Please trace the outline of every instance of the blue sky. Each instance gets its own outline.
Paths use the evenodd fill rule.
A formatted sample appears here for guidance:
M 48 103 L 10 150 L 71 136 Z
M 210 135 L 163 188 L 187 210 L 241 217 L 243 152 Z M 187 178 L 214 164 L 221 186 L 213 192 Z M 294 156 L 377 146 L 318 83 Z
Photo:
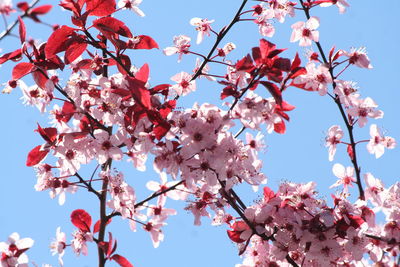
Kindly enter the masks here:
M 25 166 L 26 156 L 30 149 L 42 143 L 41 138 L 33 132 L 37 122 L 47 126 L 48 115 L 39 113 L 36 109 L 23 106 L 20 101 L 21 93 L 16 89 L 11 95 L 0 95 L 0 121 L 2 128 L 0 135 L 0 167 L 2 171 L 0 175 L 0 241 L 6 240 L 9 234 L 16 231 L 23 237 L 32 237 L 35 241 L 34 247 L 28 251 L 29 258 L 38 264 L 47 263 L 57 266 L 57 258 L 50 255 L 49 245 L 59 225 L 67 234 L 67 240 L 74 228 L 69 222 L 69 215 L 74 209 L 81 208 L 88 210 L 95 218 L 97 213 L 96 199 L 83 190 L 73 195 L 68 195 L 66 204 L 60 207 L 56 200 L 51 200 L 46 192 L 37 192 L 33 189 L 36 179 L 33 169 Z M 341 78 L 356 81 L 363 97 L 371 96 L 385 113 L 384 119 L 369 121 L 386 130 L 386 134 L 400 140 L 399 107 L 400 92 L 398 83 L 400 55 L 398 51 L 399 38 L 397 13 L 400 8 L 400 2 L 396 0 L 387 0 L 384 5 L 371 1 L 349 1 L 351 6 L 345 14 L 340 15 L 336 7 L 312 9 L 312 14 L 321 18 L 320 41 L 326 52 L 332 47 L 348 50 L 352 47 L 366 46 L 373 68 L 369 70 L 353 67 Z M 327 190 L 336 180 L 331 170 L 334 163 L 349 164 L 344 147 L 340 147 L 334 161 L 329 163 L 324 141 L 325 133 L 330 126 L 336 124 L 343 125 L 338 111 L 331 98 L 289 87 L 283 98 L 297 108 L 289 114 L 291 118 L 285 135 L 266 135 L 267 152 L 261 156 L 264 161 L 263 171 L 268 177 L 268 186 L 275 189 L 284 180 L 299 182 L 317 181 L 320 195 L 328 200 L 333 190 Z M 136 266 L 144 267 L 163 266 L 185 267 L 216 266 L 232 266 L 240 262 L 235 245 L 227 238 L 225 226 L 213 227 L 207 219 L 202 219 L 203 225 L 199 227 L 193 225 L 193 216 L 183 209 L 185 203 L 176 203 L 171 200 L 166 205 L 177 209 L 179 215 L 169 218 L 165 231 L 165 240 L 158 249 L 153 248 L 148 233 L 139 230 L 135 233 L 131 232 L 126 221 L 115 218 L 109 229 L 118 240 L 118 252 L 128 258 Z M 144 0 L 140 7 L 147 14 L 142 18 L 127 10 L 118 15 L 132 30 L 134 34 L 144 34 L 152 36 L 162 48 L 170 46 L 174 35 L 185 34 L 195 39 L 196 33 L 188 21 L 193 17 L 216 19 L 213 28 L 218 30 L 229 22 L 242 1 L 223 0 L 215 1 L 156 1 Z M 170 83 L 169 78 L 180 71 L 192 72 L 196 57 L 186 56 L 178 65 L 176 56 L 164 57 L 161 50 L 135 51 L 133 61 L 138 67 L 147 62 L 150 66 L 151 84 Z M 371 172 L 388 186 L 399 180 L 400 166 L 400 154 L 398 149 L 389 151 L 378 160 L 367 152 L 365 145 L 360 145 L 358 151 L 362 173 Z M 261 37 L 255 24 L 250 21 L 235 25 L 222 43 L 233 42 L 239 47 L 229 57 L 234 61 L 241 58 L 257 45 Z M 299 11 L 294 19 L 288 19 L 283 25 L 276 23 L 277 33 L 269 40 L 281 48 L 289 48 L 282 55 L 291 58 L 297 52 L 303 56 L 305 50 L 289 42 L 291 32 L 290 24 L 306 18 Z M 220 106 L 219 93 L 222 87 L 201 79 L 196 92 L 180 100 L 179 107 L 190 107 L 196 100 L 200 103 L 209 102 Z M 125 173 L 126 180 L 134 185 L 139 196 L 144 197 L 151 193 L 143 186 L 149 179 L 159 180 L 149 163 L 149 171 L 142 173 L 134 170 L 129 163 L 118 164 Z M 77 257 L 68 249 L 64 258 L 65 266 L 96 266 L 97 251 L 94 246 L 89 246 L 89 257 Z M 69 13 L 60 11 L 57 7 L 42 19 L 48 23 L 69 24 Z M 51 32 L 44 25 L 36 25 L 29 21 L 27 25 L 29 36 L 45 39 Z M 9 37 L 0 43 L 3 52 L 13 51 L 20 44 L 16 38 Z M 239 192 L 248 205 L 260 196 L 247 188 L 240 188 Z M 192 44 L 192 50 L 205 54 L 213 44 L 214 38 L 207 38 L 200 46 Z M 0 83 L 6 82 L 11 75 L 11 64 L 6 64 L 0 68 Z M 356 140 L 369 139 L 369 127 L 355 130 Z M 210 66 L 215 72 L 222 71 L 218 67 Z M 56 2 L 41 0 L 42 4 Z M 251 7 L 256 2 L 250 2 L 247 7 Z M 93 169 L 89 165 L 87 174 Z M 355 189 L 350 192 L 356 196 Z

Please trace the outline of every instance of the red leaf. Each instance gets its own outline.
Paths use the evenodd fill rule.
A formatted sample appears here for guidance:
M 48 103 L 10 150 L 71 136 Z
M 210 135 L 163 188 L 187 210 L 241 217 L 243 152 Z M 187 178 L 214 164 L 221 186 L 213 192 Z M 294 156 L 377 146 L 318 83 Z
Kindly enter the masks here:
M 117 67 L 121 74 L 126 75 L 127 75 L 127 71 L 124 69 L 130 70 L 131 66 L 131 61 L 129 57 L 129 56 L 122 54 L 120 55 L 119 56 L 119 60 L 120 58 L 122 65 L 125 67 L 122 67 L 120 63 L 117 63 Z
M 19 25 L 19 32 L 21 44 L 23 44 L 25 42 L 26 36 L 26 28 L 24 22 L 20 16 L 18 17 Z
M 30 73 L 35 66 L 34 65 L 34 64 L 26 62 L 20 62 L 22 63 L 18 63 L 13 69 L 12 74 L 12 78 L 13 80 L 17 80 Z
M 74 210 L 71 214 L 71 221 L 76 227 L 85 232 L 90 232 L 91 222 L 92 224 L 92 219 L 89 213 L 82 209 L 76 209 L 78 210 Z
M 41 15 L 48 13 L 52 8 L 52 5 L 43 5 L 38 7 L 37 7 L 31 10 L 30 13 L 30 14 Z
M 118 254 L 114 254 L 111 258 L 111 259 L 116 261 L 120 266 L 125 267 L 133 267 L 133 265 L 124 257 Z
M 49 79 L 39 70 L 36 70 L 32 72 L 32 75 L 35 82 L 40 88 L 44 89 L 46 86 L 46 84 Z
M 98 220 L 95 224 L 93 230 L 93 234 L 99 232 L 100 228 L 100 220 Z M 109 225 L 107 224 L 111 223 L 112 219 L 111 218 L 107 221 L 106 225 Z
M 151 109 L 152 105 L 151 106 L 150 91 L 145 88 L 145 83 L 142 81 L 135 78 L 131 77 L 128 76 L 127 78 L 129 86 L 129 90 L 130 90 L 135 101 L 139 103 L 143 106 L 148 109 Z M 145 78 L 145 74 L 141 75 L 138 76 L 142 79 L 144 79 Z
M 234 242 L 237 243 L 241 243 L 245 241 L 246 240 L 241 239 L 240 236 L 241 232 L 229 230 L 227 230 L 228 237 Z
M 297 52 L 296 55 L 291 65 L 291 68 L 290 69 L 292 72 L 301 65 L 301 60 Z
M 43 15 L 47 13 L 51 10 L 52 6 L 53 5 L 44 5 L 33 9 L 28 12 L 28 16 L 36 22 L 41 22 L 39 18 L 38 19 L 38 15 Z
M 61 121 L 66 122 L 68 122 L 75 112 L 76 110 L 75 105 L 67 101 L 65 101 L 62 108 L 62 116 Z
M 17 61 L 21 59 L 22 59 L 22 51 L 20 48 L 12 52 L 4 54 L 4 55 L 0 57 L 0 64 L 2 64 L 9 60 Z
M 97 19 L 93 22 L 93 26 L 100 31 L 105 35 L 109 33 L 113 33 L 121 35 L 130 38 L 134 37 L 133 36 L 129 28 L 121 21 L 112 17 L 105 17 Z
M 42 161 L 45 158 L 49 151 L 47 150 L 41 150 L 42 145 L 38 145 L 28 153 L 26 164 L 26 166 L 31 167 L 36 165 Z
M 47 58 L 51 58 L 52 57 L 58 53 L 65 50 L 68 47 L 65 47 L 66 42 L 68 39 L 75 31 L 76 30 L 72 28 L 64 25 L 62 27 L 54 31 L 49 38 L 46 45 L 45 49 L 45 53 Z
M 280 134 L 284 134 L 286 130 L 286 127 L 284 121 L 282 120 L 281 122 L 277 123 L 274 124 L 274 130 L 275 132 Z
M 263 189 L 264 200 L 268 203 L 269 200 L 275 197 L 275 195 L 274 191 L 269 188 L 270 187 L 265 186 Z
M 172 126 L 168 123 L 166 122 L 158 124 L 153 130 L 153 134 L 154 133 L 156 138 L 159 140 L 161 140 L 168 132 L 171 127 Z
M 159 111 L 162 118 L 166 119 L 168 115 L 176 106 L 176 100 L 170 100 L 163 104 Z
M 148 80 L 149 74 L 149 67 L 147 63 L 145 63 L 135 74 L 135 79 L 139 80 L 140 81 L 144 83 L 142 84 L 146 84 Z
M 354 158 L 354 152 L 352 146 L 349 144 L 347 147 L 347 152 L 351 160 L 355 159 Z
M 271 94 L 275 100 L 278 105 L 280 105 L 282 102 L 282 94 L 280 90 L 276 84 L 266 81 L 261 81 L 260 83 L 266 87 L 267 89 Z
M 84 41 L 80 39 L 82 41 L 77 41 L 68 46 L 68 47 L 65 53 L 65 60 L 64 58 L 65 64 L 69 64 L 79 57 L 86 49 L 87 45 Z
M 38 123 L 38 127 L 37 131 L 47 143 L 51 144 L 55 142 L 58 136 L 57 129 L 52 127 L 44 128 L 42 128 Z
M 158 44 L 156 43 L 154 39 L 153 40 L 150 36 L 144 35 L 140 35 L 136 37 L 139 38 L 139 42 L 134 45 L 133 49 L 148 49 L 159 48 Z
M 101 17 L 110 15 L 115 12 L 116 8 L 116 4 L 115 0 L 86 0 L 87 7 L 86 8 L 89 13 L 89 15 Z
M 26 2 L 19 2 L 18 4 L 17 2 L 17 6 L 21 11 L 25 12 L 29 7 L 29 4 Z
M 243 70 L 247 72 L 251 72 L 254 68 L 253 61 L 250 56 L 249 53 L 248 55 L 237 62 L 235 68 L 239 71 Z
M 260 42 L 260 46 L 259 46 L 261 54 L 261 57 L 264 58 L 270 57 L 271 58 L 269 55 L 275 50 L 276 46 L 276 45 L 270 42 L 265 39 L 261 39 Z

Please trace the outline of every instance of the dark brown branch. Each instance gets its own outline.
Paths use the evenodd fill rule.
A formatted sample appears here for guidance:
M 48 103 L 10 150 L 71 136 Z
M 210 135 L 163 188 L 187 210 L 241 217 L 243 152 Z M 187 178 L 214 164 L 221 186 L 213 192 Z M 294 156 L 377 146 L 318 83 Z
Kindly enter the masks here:
M 194 75 L 191 80 L 195 80 L 200 74 L 201 76 L 202 71 L 205 66 L 210 60 L 213 54 L 217 48 L 219 44 L 232 27 L 233 25 L 239 21 L 241 13 L 247 2 L 247 0 L 244 0 L 238 10 L 234 17 L 228 26 L 222 30 L 221 31 L 217 36 L 217 38 L 213 46 L 205 59 Z
M 9 25 L 7 29 L 0 34 L 0 41 L 8 35 L 10 34 L 13 29 L 17 26 L 19 22 L 17 18 L 11 25 Z M 21 17 L 22 19 L 28 16 L 28 14 L 30 11 L 40 0 L 34 0 L 30 5 L 29 7 L 24 13 Z
M 339 110 L 347 129 L 349 135 L 351 148 L 352 148 L 353 156 L 351 159 L 351 161 L 355 170 L 357 180 L 356 182 L 359 192 L 359 198 L 363 200 L 365 199 L 364 192 L 361 180 L 360 168 L 358 164 L 356 150 L 356 143 L 354 139 L 353 126 L 349 121 L 347 117 L 344 109 L 337 96 L 333 98 Z M 322 58 L 324 63 L 329 67 L 329 71 L 332 81 L 334 81 L 335 77 L 333 73 L 333 69 L 331 65 L 327 59 L 324 51 L 320 43 L 321 42 L 315 42 L 317 46 L 319 52 Z M 310 18 L 309 8 L 305 6 L 303 0 L 299 0 L 301 4 L 307 19 L 311 19 Z M 337 83 L 333 82 L 332 87 L 335 89 Z

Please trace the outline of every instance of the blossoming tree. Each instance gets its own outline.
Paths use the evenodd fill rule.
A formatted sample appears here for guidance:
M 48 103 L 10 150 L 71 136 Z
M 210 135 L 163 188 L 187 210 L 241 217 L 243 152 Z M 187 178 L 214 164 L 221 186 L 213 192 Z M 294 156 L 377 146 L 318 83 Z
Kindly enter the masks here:
M 137 263 L 126 247 L 118 245 L 123 237 L 116 234 L 115 224 L 127 231 L 147 233 L 155 249 L 161 246 L 172 216 L 181 213 L 191 216 L 194 225 L 207 224 L 224 226 L 225 243 L 234 243 L 241 258 L 237 266 L 398 266 L 400 245 L 400 183 L 386 184 L 362 162 L 362 153 L 379 159 L 396 146 L 396 140 L 381 129 L 378 119 L 383 118 L 384 113 L 373 97 L 362 94 L 350 73 L 360 68 L 371 72 L 372 64 L 364 48 L 322 46 L 324 17 L 317 14 L 326 6 L 344 13 L 350 7 L 346 0 L 264 0 L 251 3 L 246 0 L 228 3 L 234 9 L 228 21 L 218 23 L 218 19 L 192 16 L 188 23 L 196 32 L 178 32 L 167 41 L 159 40 L 157 34 L 149 34 L 127 23 L 127 15 L 143 17 L 153 9 L 144 10 L 141 0 L 61 0 L 57 6 L 63 10 L 62 16 L 69 19 L 64 23 L 44 22 L 56 5 L 38 1 L 13 3 L 9 1 L 0 1 L 0 11 L 6 23 L 4 32 L 0 36 L 1 43 L 18 36 L 12 45 L 3 47 L 0 64 L 10 68 L 9 77 L 4 79 L 3 94 L 16 94 L 15 88 L 22 90 L 22 103 L 36 108 L 50 119 L 31 124 L 39 138 L 25 156 L 27 166 L 35 170 L 37 181 L 34 187 L 36 191 L 48 191 L 51 198 L 57 198 L 59 206 L 89 194 L 94 204 L 77 202 L 70 214 L 64 216 L 55 227 L 56 235 L 50 246 L 51 253 L 58 256 L 58 264 L 68 266 L 68 255 L 75 254 L 81 257 L 96 253 L 98 266 L 112 265 L 131 266 Z M 321 161 L 331 165 L 319 176 L 330 180 L 330 196 L 325 198 L 317 193 L 317 183 L 309 180 L 298 182 L 283 179 L 275 185 L 268 174 L 274 166 L 263 166 L 266 151 L 276 146 L 269 139 L 279 135 L 279 149 L 285 153 L 283 167 L 310 170 L 316 164 L 305 160 L 289 161 L 289 148 L 281 143 L 289 133 L 295 112 L 303 104 L 292 93 L 316 95 L 313 101 L 327 101 L 336 113 L 334 122 L 327 127 L 322 138 L 326 149 L 314 144 L 327 155 Z M 21 238 L 15 231 L 0 246 L 2 266 L 27 266 L 29 252 L 35 241 L 30 238 Z M 180 62 L 190 62 L 191 67 L 165 78 L 166 67 L 155 72 L 151 62 L 138 61 L 157 50 L 157 58 L 169 56 Z M 230 34 L 240 27 L 258 31 L 259 37 L 249 41 L 253 45 L 238 53 L 240 42 L 230 40 Z M 38 42 L 29 27 L 52 26 L 44 42 Z M 273 38 L 286 28 L 290 30 L 286 40 L 299 46 L 277 43 Z M 141 185 L 130 176 L 137 171 L 145 172 Z M 303 128 L 296 133 L 297 140 L 305 140 L 309 133 Z M 204 101 L 190 98 L 194 94 L 210 94 Z M 321 123 L 310 115 L 306 118 L 295 118 L 315 124 Z M 184 203 L 183 211 L 173 206 L 172 200 Z M 134 239 L 128 242 L 141 247 L 143 242 Z M 70 234 L 62 229 L 74 226 Z M 15 22 L 8 21 L 16 15 Z M 317 106 L 309 101 L 307 106 Z

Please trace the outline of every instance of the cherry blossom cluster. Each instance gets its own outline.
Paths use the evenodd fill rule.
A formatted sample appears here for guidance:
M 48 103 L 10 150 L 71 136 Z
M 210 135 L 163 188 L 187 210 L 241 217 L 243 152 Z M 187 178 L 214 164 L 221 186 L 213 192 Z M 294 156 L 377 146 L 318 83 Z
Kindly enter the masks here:
M 92 215 L 83 209 L 73 210 L 70 221 L 76 228 L 68 245 L 66 234 L 57 227 L 56 238 L 51 245 L 51 252 L 58 257 L 60 265 L 64 264 L 65 248 L 70 247 L 76 255 L 88 255 L 90 242 L 99 248 L 99 267 L 112 260 L 125 267 L 133 266 L 127 259 L 116 252 L 117 241 L 110 232 L 106 235 L 106 227 L 117 216 L 127 220 L 132 231 L 136 231 L 139 226 L 150 235 L 154 247 L 158 247 L 164 239 L 163 227 L 167 226 L 167 219 L 178 212 L 166 206 L 168 198 L 187 202 L 186 209 L 193 214 L 195 225 L 200 225 L 202 217 L 208 217 L 213 225 L 229 225 L 228 236 L 237 246 L 244 262 L 236 266 L 363 266 L 372 263 L 395 267 L 400 251 L 400 183 L 386 188 L 381 180 L 368 173 L 361 174 L 357 159 L 357 144 L 367 142 L 367 150 L 377 158 L 396 146 L 395 138 L 383 135 L 376 124 L 370 125 L 370 139 L 356 141 L 353 134 L 354 126 L 365 127 L 369 118 L 380 119 L 384 114 L 370 97 L 362 98 L 354 82 L 340 79 L 340 75 L 352 65 L 368 69 L 373 68 L 364 49 L 336 50 L 332 48 L 327 57 L 319 43 L 320 18 L 309 15 L 312 8 L 336 5 L 342 14 L 349 5 L 345 0 L 311 0 L 295 2 L 284 0 L 267 0 L 244 11 L 245 0 L 231 23 L 218 31 L 211 26 L 214 20 L 195 17 L 188 22 L 197 30 L 196 45 L 215 34 L 215 43 L 208 56 L 197 53 L 191 45 L 191 37 L 182 34 L 173 37 L 173 45 L 162 50 L 166 56 L 177 54 L 179 63 L 184 55 L 195 55 L 202 59 L 197 61 L 193 74 L 183 71 L 170 78 L 175 84 L 149 84 L 150 67 L 147 63 L 139 67 L 132 65 L 128 51 L 159 48 L 154 39 L 146 35 L 134 36 L 127 25 L 112 15 L 126 8 L 143 17 L 145 13 L 138 7 L 142 0 L 79 0 L 62 0 L 60 6 L 71 13 L 72 27 L 65 25 L 55 27 L 47 42 L 39 45 L 26 39 L 26 28 L 22 18 L 18 18 L 21 47 L 0 57 L 0 63 L 23 60 L 13 68 L 12 79 L 5 84 L 4 93 L 10 93 L 18 86 L 22 91 L 24 104 L 34 106 L 41 112 L 50 114 L 50 127 L 37 126 L 37 132 L 44 140 L 29 152 L 26 164 L 35 168 L 37 178 L 36 191 L 49 191 L 51 199 L 57 197 L 60 205 L 65 203 L 67 193 L 76 193 L 81 186 L 98 198 L 101 209 L 99 218 L 92 228 Z M 349 140 L 344 142 L 345 132 L 339 124 L 329 128 L 326 138 L 329 160 L 333 161 L 338 146 L 345 145 L 352 166 L 346 167 L 339 163 L 334 164 L 332 171 L 338 179 L 331 187 L 342 189 L 332 197 L 333 206 L 317 195 L 315 183 L 299 184 L 283 182 L 275 192 L 264 186 L 262 199 L 249 206 L 245 205 L 235 190 L 238 184 L 248 184 L 255 190 L 267 182 L 259 155 L 265 146 L 262 132 L 285 134 L 289 111 L 296 108 L 284 100 L 284 91 L 291 86 L 330 97 L 341 112 Z M 250 20 L 257 25 L 262 36 L 271 37 L 275 34 L 274 21 L 284 23 L 287 16 L 295 17 L 295 10 L 304 12 L 307 20 L 293 23 L 290 42 L 298 42 L 301 47 L 316 44 L 319 52 L 310 52 L 304 67 L 298 54 L 292 59 L 280 57 L 284 51 L 268 40 L 262 38 L 249 54 L 236 61 L 227 57 L 237 46 L 230 42 L 221 47 L 221 41 L 234 24 Z M 136 192 L 122 172 L 112 167 L 112 162 L 127 160 L 136 170 L 145 171 L 148 158 L 153 159 L 153 167 L 161 181 L 147 181 L 146 186 L 152 193 L 143 200 L 138 199 Z M 223 105 L 196 103 L 187 109 L 179 108 L 181 98 L 197 90 L 196 79 L 206 77 L 222 86 L 220 95 Z M 31 239 L 22 239 L 14 232 L 7 243 L 0 243 L 2 266 L 26 266 L 28 259 L 24 252 L 34 244 Z M 25 15 L 35 20 L 47 10 L 20 5 Z M 11 1 L 0 3 L 0 13 L 6 16 L 13 11 Z M 224 65 L 227 71 L 221 75 L 210 73 L 210 64 Z M 358 186 L 359 199 L 352 204 L 349 198 L 350 187 Z M 89 177 L 81 175 L 83 167 L 97 166 Z M 71 71 L 65 83 L 61 84 L 58 71 Z M 21 78 L 32 74 L 35 84 L 28 86 Z M 376 215 L 379 211 L 385 215 L 385 224 L 379 224 Z M 251 19 L 244 18 L 251 12 Z

